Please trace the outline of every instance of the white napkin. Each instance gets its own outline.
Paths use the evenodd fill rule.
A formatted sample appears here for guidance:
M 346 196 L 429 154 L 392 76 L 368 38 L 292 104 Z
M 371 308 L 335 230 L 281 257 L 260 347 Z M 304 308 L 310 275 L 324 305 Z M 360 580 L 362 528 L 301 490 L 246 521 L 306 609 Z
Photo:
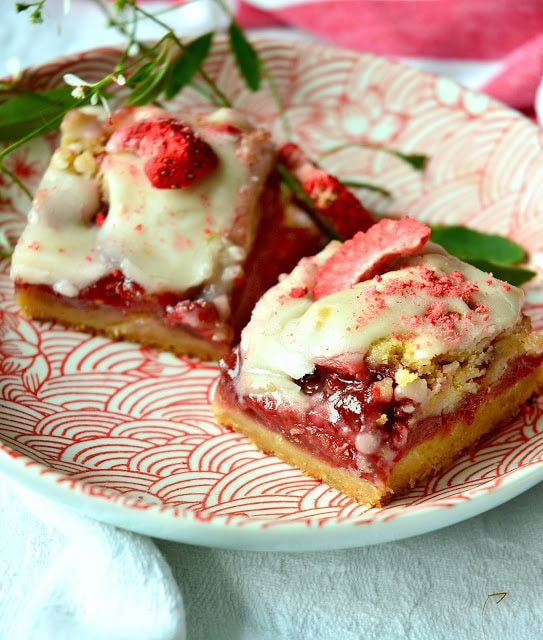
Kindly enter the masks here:
M 185 616 L 182 596 L 168 565 L 151 540 L 116 528 L 86 519 L 50 501 L 25 490 L 0 477 L 0 510 L 2 517 L 0 532 L 0 638 L 12 640 L 185 640 Z

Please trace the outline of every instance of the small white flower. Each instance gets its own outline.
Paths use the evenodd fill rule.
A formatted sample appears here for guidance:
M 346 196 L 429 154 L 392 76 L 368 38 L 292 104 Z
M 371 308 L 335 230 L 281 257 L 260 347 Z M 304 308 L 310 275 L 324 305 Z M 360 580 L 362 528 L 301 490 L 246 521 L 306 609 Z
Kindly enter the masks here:
M 125 86 L 126 84 L 126 79 L 124 75 L 120 74 L 114 78 L 114 79 L 117 85 L 121 86 Z
M 79 100 L 84 99 L 86 95 L 84 86 L 76 86 L 71 92 L 72 97 Z
M 64 74 L 63 79 L 66 84 L 73 87 L 89 87 L 93 85 L 76 75 L 71 73 L 66 73 L 68 74 Z
M 68 85 L 74 87 L 71 93 L 72 96 L 77 99 L 83 99 L 86 97 L 88 87 L 93 89 L 97 86 L 86 81 L 74 74 L 68 73 L 63 76 L 64 82 Z M 90 104 L 94 106 L 100 102 L 107 113 L 110 114 L 110 110 L 109 105 L 105 97 L 101 94 L 99 89 L 94 89 L 90 98 Z M 120 76 L 121 79 L 125 81 L 124 76 Z M 121 84 L 117 78 L 116 81 Z
M 68 73 L 63 76 L 64 82 L 69 86 L 74 87 L 71 94 L 74 98 L 80 100 L 85 98 L 87 94 L 87 90 L 94 87 L 95 85 L 84 80 L 75 74 Z M 94 91 L 91 96 L 91 105 L 97 105 L 99 98 L 98 91 Z
M 98 93 L 96 94 L 95 94 L 99 99 L 105 111 L 108 115 L 109 117 L 111 114 L 111 110 L 108 103 L 106 99 L 102 94 Z
M 140 46 L 136 41 L 129 46 L 128 50 L 128 54 L 131 56 L 135 56 L 139 54 L 140 52 Z

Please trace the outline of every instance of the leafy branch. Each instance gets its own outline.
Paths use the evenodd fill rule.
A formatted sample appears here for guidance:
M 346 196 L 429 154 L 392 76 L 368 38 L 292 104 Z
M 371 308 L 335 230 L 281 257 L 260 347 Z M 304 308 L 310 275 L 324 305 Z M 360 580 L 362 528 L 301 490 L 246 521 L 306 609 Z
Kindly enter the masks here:
M 0 85 L 0 141 L 9 143 L 0 151 L 0 171 L 20 186 L 30 198 L 31 194 L 5 163 L 5 158 L 31 139 L 57 129 L 68 111 L 84 105 L 101 103 L 108 109 L 108 100 L 112 97 L 111 88 L 117 85 L 125 88 L 127 105 L 138 106 L 155 102 L 162 98 L 170 100 L 189 84 L 216 106 L 232 106 L 227 97 L 202 67 L 211 48 L 215 32 L 208 32 L 189 42 L 184 43 L 160 17 L 137 4 L 136 0 L 117 0 L 113 3 L 95 0 L 106 16 L 107 24 L 118 29 L 128 40 L 113 71 L 93 84 L 72 74 L 65 75 L 66 86 L 35 92 L 29 90 L 16 80 Z M 230 13 L 227 5 L 217 0 L 230 19 L 229 34 L 230 46 L 243 79 L 251 90 L 259 89 L 261 77 L 259 57 Z M 139 21 L 149 20 L 164 30 L 165 34 L 153 46 L 141 41 L 137 37 Z M 47 0 L 40 0 L 36 2 L 16 3 L 15 10 L 19 13 L 28 11 L 30 23 L 44 22 L 43 10 Z
M 116 28 L 127 38 L 127 42 L 113 71 L 97 83 L 88 83 L 83 80 L 69 91 L 65 87 L 41 92 L 26 91 L 15 82 L 4 86 L 0 92 L 0 121 L 5 126 L 0 126 L 0 141 L 11 141 L 18 146 L 24 142 L 19 139 L 43 134 L 45 120 L 53 130 L 69 110 L 82 104 L 81 100 L 85 97 L 87 102 L 94 103 L 108 99 L 106 89 L 121 78 L 128 94 L 127 103 L 134 106 L 152 103 L 162 98 L 170 100 L 189 84 L 217 106 L 232 106 L 228 98 L 208 74 L 203 66 L 210 50 L 215 35 L 214 31 L 206 33 L 189 42 L 183 42 L 161 18 L 138 4 L 136 0 L 117 0 L 110 4 L 102 0 L 94 0 L 105 13 L 108 25 Z M 262 76 L 262 65 L 259 57 L 225 3 L 216 0 L 228 17 L 229 21 L 228 33 L 230 47 L 243 80 L 252 92 L 260 88 Z M 164 30 L 165 34 L 158 42 L 151 46 L 137 38 L 138 25 L 141 20 L 148 20 Z M 31 10 L 30 17 L 31 22 L 43 21 L 43 10 L 46 0 L 30 3 L 16 3 L 16 10 L 20 12 Z M 40 125 L 36 123 L 36 106 L 40 105 Z M 9 151 L 0 153 L 0 161 L 14 149 L 10 146 Z

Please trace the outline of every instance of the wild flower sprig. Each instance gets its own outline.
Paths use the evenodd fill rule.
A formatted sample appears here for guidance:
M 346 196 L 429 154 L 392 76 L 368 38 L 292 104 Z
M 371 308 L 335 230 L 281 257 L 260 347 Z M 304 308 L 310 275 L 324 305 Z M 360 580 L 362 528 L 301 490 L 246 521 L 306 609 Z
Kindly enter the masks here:
M 4 159 L 17 148 L 32 138 L 55 129 L 69 110 L 87 104 L 103 104 L 107 109 L 111 85 L 118 85 L 123 81 L 126 105 L 138 106 L 172 98 L 189 85 L 216 106 L 232 106 L 227 96 L 206 72 L 204 63 L 210 51 L 216 31 L 209 31 L 190 41 L 181 40 L 161 16 L 168 9 L 152 12 L 138 4 L 137 0 L 117 0 L 111 2 L 93 0 L 105 14 L 106 24 L 117 29 L 127 40 L 113 71 L 97 82 L 90 82 L 83 78 L 76 78 L 70 73 L 65 79 L 69 86 L 37 92 L 30 91 L 16 81 L 0 84 L 0 140 L 9 143 L 0 153 L 0 171 L 15 178 L 4 163 Z M 227 4 L 221 0 L 215 0 L 228 21 L 228 35 L 230 48 L 242 78 L 249 89 L 254 92 L 260 88 L 265 69 L 258 54 L 233 16 Z M 16 4 L 15 8 L 18 13 L 29 11 L 30 22 L 43 22 L 46 0 Z M 162 29 L 165 35 L 152 45 L 137 38 L 141 21 L 147 21 Z M 279 95 L 272 78 L 268 75 L 272 94 L 278 103 Z

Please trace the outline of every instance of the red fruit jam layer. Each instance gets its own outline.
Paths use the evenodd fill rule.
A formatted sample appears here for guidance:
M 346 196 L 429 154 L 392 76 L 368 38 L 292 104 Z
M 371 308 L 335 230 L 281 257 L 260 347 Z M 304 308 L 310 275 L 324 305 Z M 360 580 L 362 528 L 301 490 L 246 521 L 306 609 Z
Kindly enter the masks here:
M 516 381 L 531 373 L 542 359 L 523 355 L 509 363 L 506 374 L 491 388 L 483 386 L 479 392 L 466 396 L 454 412 L 430 417 L 418 422 L 412 411 L 412 404 L 409 400 L 396 401 L 390 391 L 383 395 L 381 381 L 394 378 L 393 372 L 385 367 L 377 368 L 366 367 L 355 376 L 349 377 L 323 367 L 316 367 L 314 373 L 296 382 L 301 390 L 310 400 L 310 407 L 305 413 L 282 404 L 280 399 L 271 394 L 249 395 L 240 398 L 235 391 L 238 372 L 238 354 L 234 353 L 221 361 L 222 373 L 220 384 L 221 398 L 227 398 L 231 406 L 297 445 L 335 467 L 349 469 L 362 478 L 385 483 L 396 462 L 415 445 L 441 432 L 446 433 L 456 421 L 463 420 L 469 425 L 482 402 L 501 393 Z M 368 435 L 375 445 L 371 451 L 360 452 L 356 446 L 357 435 L 361 432 Z M 383 414 L 388 419 L 383 422 Z

